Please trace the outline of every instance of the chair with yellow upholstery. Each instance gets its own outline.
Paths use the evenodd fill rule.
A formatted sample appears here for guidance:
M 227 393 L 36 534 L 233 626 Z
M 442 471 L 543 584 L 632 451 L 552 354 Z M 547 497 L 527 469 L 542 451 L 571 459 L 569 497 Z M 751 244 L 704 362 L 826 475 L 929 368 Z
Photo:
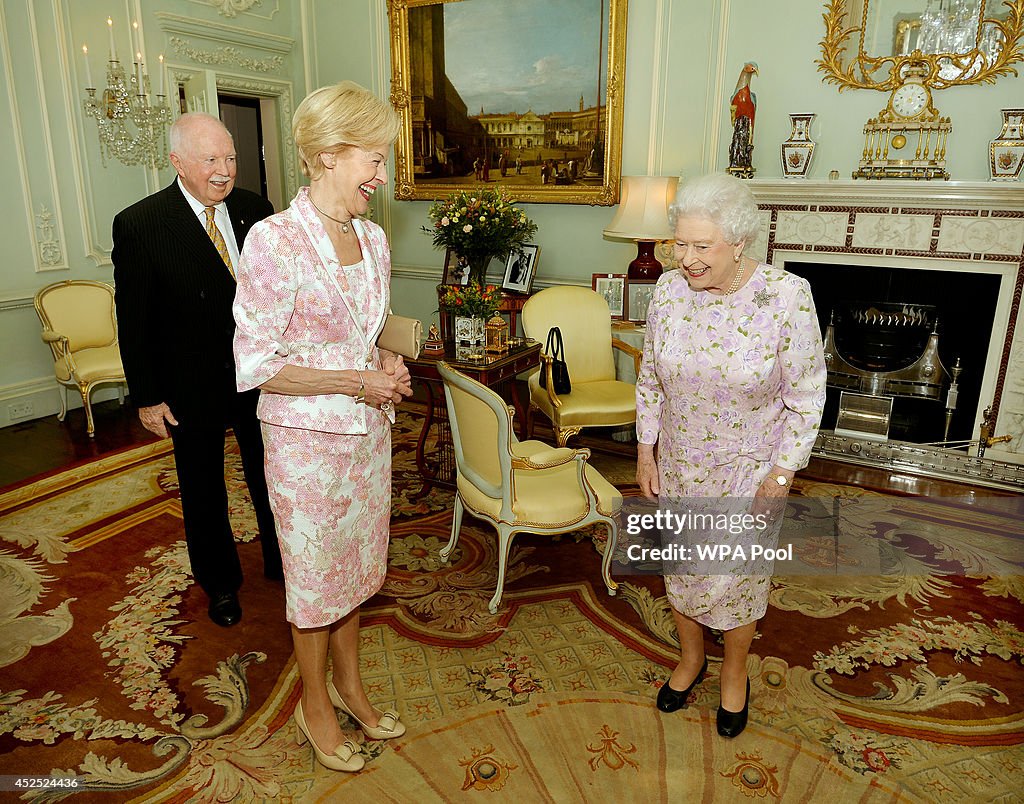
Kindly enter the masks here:
M 539 441 L 518 441 L 512 426 L 514 411 L 493 391 L 440 361 L 437 366 L 444 384 L 457 468 L 457 490 L 450 541 L 439 553 L 442 560 L 447 561 L 457 544 L 464 510 L 493 526 L 498 532 L 498 567 L 497 588 L 489 604 L 490 613 L 495 613 L 501 600 L 512 538 L 519 532 L 554 535 L 574 531 L 599 522 L 609 531 L 600 571 L 609 594 L 614 595 L 618 587 L 609 574 L 618 534 L 617 516 L 622 506 L 622 496 L 597 470 L 588 465 L 589 449 L 554 448 Z
M 95 431 L 90 396 L 93 389 L 101 384 L 118 383 L 119 399 L 123 402 L 125 376 L 118 347 L 113 288 L 105 283 L 86 280 L 66 280 L 41 288 L 34 297 L 35 308 L 43 327 L 42 338 L 49 346 L 53 355 L 55 376 L 61 388 L 61 409 L 57 419 L 63 421 L 67 411 L 67 387 L 79 390 L 86 413 L 88 436 L 93 437 Z
M 550 356 L 542 353 L 540 370 L 532 373 L 528 379 L 530 402 L 527 420 L 528 432 L 531 436 L 535 412 L 539 410 L 551 420 L 559 446 L 564 446 L 569 438 L 585 427 L 621 427 L 634 424 L 636 419 L 635 386 L 616 379 L 613 347 L 633 357 L 637 374 L 642 354 L 639 350 L 612 335 L 610 310 L 604 297 L 588 288 L 571 286 L 554 286 L 531 296 L 522 309 L 523 328 L 527 336 L 545 345 L 551 327 L 559 326 L 564 342 L 565 358 L 571 382 L 571 393 L 559 396 L 549 375 L 546 388 L 540 385 L 541 371 L 550 373 Z

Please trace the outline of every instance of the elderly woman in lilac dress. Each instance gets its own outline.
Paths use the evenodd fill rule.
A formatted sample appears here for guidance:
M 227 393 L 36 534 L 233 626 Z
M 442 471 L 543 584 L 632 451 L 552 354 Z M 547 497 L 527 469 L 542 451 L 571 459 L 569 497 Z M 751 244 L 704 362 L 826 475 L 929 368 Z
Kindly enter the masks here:
M 398 737 L 406 731 L 395 711 L 378 711 L 367 698 L 359 673 L 359 605 L 380 589 L 385 576 L 391 505 L 391 431 L 395 405 L 411 392 L 410 375 L 401 358 L 374 345 L 389 309 L 390 254 L 383 230 L 365 218 L 372 194 L 386 182 L 386 158 L 401 126 L 392 107 L 353 82 L 343 82 L 311 92 L 294 112 L 293 135 L 310 187 L 301 188 L 288 209 L 253 226 L 241 255 L 234 309 L 236 322 L 235 355 L 239 390 L 260 387 L 259 411 L 266 448 L 266 475 L 283 559 L 287 613 L 303 690 L 294 713 L 300 741 L 311 741 L 317 761 L 334 770 L 359 771 L 365 763 L 356 744 L 344 738 L 334 709 L 345 711 L 371 740 Z M 329 655 L 333 673 L 327 682 L 325 671 Z
M 709 175 L 681 185 L 668 213 L 674 227 L 677 270 L 662 275 L 649 306 L 643 360 L 637 383 L 638 483 L 644 496 L 666 503 L 687 498 L 752 499 L 753 512 L 767 515 L 783 505 L 795 472 L 807 465 L 824 406 L 826 374 L 821 337 L 807 281 L 742 254 L 759 230 L 758 208 L 749 189 L 739 180 L 724 173 Z M 718 733 L 734 738 L 746 726 L 750 688 L 745 665 L 758 620 L 766 613 L 770 574 L 667 574 L 666 590 L 677 627 L 682 658 L 658 693 L 657 708 L 666 713 L 686 706 L 689 695 L 705 674 L 704 626 L 722 631 L 725 645 L 720 675 L 721 701 L 717 714 Z

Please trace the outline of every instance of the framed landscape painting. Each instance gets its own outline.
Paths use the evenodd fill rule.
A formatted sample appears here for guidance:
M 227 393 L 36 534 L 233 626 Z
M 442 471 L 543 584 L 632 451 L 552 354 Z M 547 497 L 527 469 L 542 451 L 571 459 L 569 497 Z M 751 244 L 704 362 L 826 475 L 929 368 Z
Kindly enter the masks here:
M 434 200 L 471 185 L 496 185 L 515 201 L 612 205 L 618 202 L 620 181 L 627 0 L 424 0 L 388 0 L 392 71 L 391 101 L 401 117 L 402 129 L 395 146 L 395 197 L 400 200 Z

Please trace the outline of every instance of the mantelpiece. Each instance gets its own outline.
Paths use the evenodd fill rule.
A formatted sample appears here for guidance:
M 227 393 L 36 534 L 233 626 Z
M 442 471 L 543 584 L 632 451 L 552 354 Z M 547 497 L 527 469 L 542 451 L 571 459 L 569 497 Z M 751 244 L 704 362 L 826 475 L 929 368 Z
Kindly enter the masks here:
M 984 384 L 974 420 L 978 427 L 984 407 L 992 406 L 997 413 L 995 434 L 1012 436 L 1005 449 L 989 450 L 989 457 L 1024 462 L 1024 328 L 1016 328 L 1024 279 L 1024 185 L 1018 183 L 873 181 L 754 180 L 749 183 L 764 214 L 761 234 L 748 252 L 782 267 L 795 261 L 845 265 L 895 265 L 909 269 L 929 269 L 950 272 L 950 292 L 955 294 L 957 278 L 966 273 L 994 274 L 1000 277 L 999 302 L 994 316 L 995 326 L 987 353 Z

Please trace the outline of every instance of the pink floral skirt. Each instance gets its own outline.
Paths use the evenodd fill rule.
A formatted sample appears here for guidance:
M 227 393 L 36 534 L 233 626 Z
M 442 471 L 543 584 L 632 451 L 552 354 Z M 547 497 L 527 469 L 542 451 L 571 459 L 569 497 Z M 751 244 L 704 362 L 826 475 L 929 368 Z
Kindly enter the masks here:
M 332 625 L 376 593 L 382 585 L 386 574 L 391 504 L 391 435 L 389 421 L 382 415 L 367 415 L 369 432 L 365 435 L 343 435 L 263 424 L 266 475 L 281 551 L 285 578 L 287 621 L 303 629 Z

